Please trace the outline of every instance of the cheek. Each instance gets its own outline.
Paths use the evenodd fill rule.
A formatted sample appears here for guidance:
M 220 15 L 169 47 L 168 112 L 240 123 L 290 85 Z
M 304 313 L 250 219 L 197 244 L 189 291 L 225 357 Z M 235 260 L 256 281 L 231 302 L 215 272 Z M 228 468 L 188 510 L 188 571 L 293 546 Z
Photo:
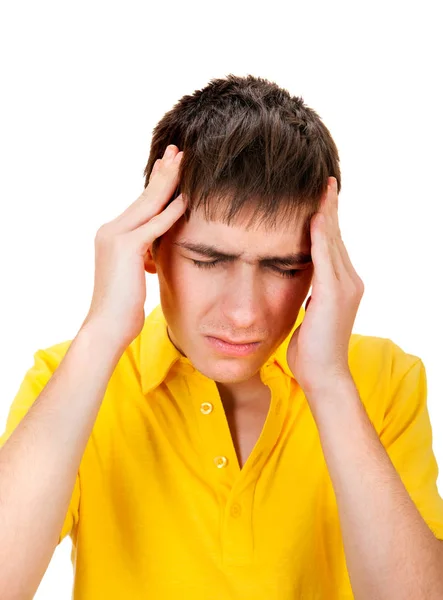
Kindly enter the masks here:
M 309 290 L 311 283 L 311 277 L 304 275 L 302 277 L 286 281 L 281 285 L 276 287 L 273 293 L 273 297 L 275 298 L 275 302 L 281 306 L 284 305 L 301 305 Z
M 309 277 L 304 277 L 300 280 L 287 282 L 287 285 L 283 285 L 276 289 L 273 296 L 268 296 L 267 301 L 268 308 L 267 317 L 268 322 L 273 322 L 275 331 L 284 330 L 287 334 L 292 325 L 303 303 L 307 296 L 310 287 L 311 281 Z
M 202 277 L 195 267 L 176 258 L 172 258 L 162 271 L 161 278 L 159 273 L 160 286 L 166 290 L 169 296 L 175 298 L 178 303 L 182 306 L 187 306 L 191 304 L 195 306 L 209 296 L 211 277 Z
M 282 286 L 275 295 L 272 301 L 268 306 L 267 321 L 272 324 L 272 328 L 281 343 L 289 333 L 292 327 L 310 288 L 310 278 L 304 278 L 296 282 L 291 282 L 292 285 Z

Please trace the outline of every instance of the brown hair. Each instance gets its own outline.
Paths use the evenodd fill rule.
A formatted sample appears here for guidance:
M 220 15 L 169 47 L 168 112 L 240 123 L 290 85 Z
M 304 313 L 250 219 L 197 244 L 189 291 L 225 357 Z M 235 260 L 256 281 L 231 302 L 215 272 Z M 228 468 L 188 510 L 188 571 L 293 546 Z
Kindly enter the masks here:
M 267 225 L 275 224 L 277 216 L 288 218 L 303 214 L 305 230 L 309 236 L 310 218 L 318 211 L 321 198 L 327 188 L 328 176 L 336 177 L 339 191 L 341 183 L 338 151 L 329 131 L 317 113 L 306 105 L 301 97 L 293 96 L 285 89 L 266 79 L 249 75 L 243 77 L 230 74 L 225 78 L 213 79 L 202 89 L 181 98 L 163 117 L 154 128 L 149 159 L 144 171 L 146 188 L 155 160 L 162 157 L 168 144 L 173 144 L 184 152 L 179 169 L 179 184 L 170 201 L 182 193 L 188 198 L 188 206 L 184 218 L 188 220 L 192 211 L 202 207 L 207 219 L 218 219 L 229 225 L 244 206 L 253 209 L 249 225 L 259 220 Z

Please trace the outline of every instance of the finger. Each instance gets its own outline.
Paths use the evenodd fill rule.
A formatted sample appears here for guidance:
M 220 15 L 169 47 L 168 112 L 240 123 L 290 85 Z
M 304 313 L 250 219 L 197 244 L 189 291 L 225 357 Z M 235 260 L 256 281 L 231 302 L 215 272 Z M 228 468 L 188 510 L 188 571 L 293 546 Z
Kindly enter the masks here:
M 128 214 L 130 219 L 134 216 L 137 217 L 140 208 L 145 212 L 147 207 L 152 207 L 151 217 L 159 213 L 170 200 L 173 193 L 176 189 L 179 182 L 179 168 L 183 152 L 178 152 L 178 147 L 171 145 L 167 147 L 162 159 L 158 159 L 152 179 L 139 197 L 123 214 Z M 133 228 L 138 227 L 140 223 L 133 225 Z
M 330 222 L 332 229 L 332 241 L 334 248 L 334 253 L 336 268 L 339 274 L 344 271 L 351 279 L 355 278 L 357 274 L 351 262 L 341 234 L 338 215 L 338 204 L 337 183 L 335 178 L 330 178 L 331 186 L 330 202 L 328 208 L 328 212 L 330 216 Z
M 187 204 L 181 193 L 177 198 L 172 201 L 162 212 L 154 216 L 150 221 L 139 227 L 134 231 L 127 233 L 134 239 L 134 243 L 138 252 L 144 256 L 155 239 L 167 232 L 172 226 L 185 212 Z
M 149 183 L 151 180 L 151 179 L 155 173 L 156 171 L 157 173 L 160 163 L 161 159 L 157 159 L 154 164 L 149 178 Z
M 331 254 L 331 245 L 328 236 L 327 230 L 328 226 L 325 215 L 320 212 L 314 215 L 311 220 L 311 252 L 314 268 L 313 283 L 313 287 L 316 285 L 314 281 L 323 284 L 328 287 L 336 284 L 337 276 Z
M 350 259 L 348 252 L 344 243 L 341 237 L 337 241 L 338 250 L 339 250 L 342 262 L 346 271 L 348 275 L 351 279 L 355 279 L 358 275 Z
M 333 229 L 334 234 L 340 235 L 340 230 L 338 216 L 338 203 L 337 184 L 335 178 L 329 178 L 329 192 L 327 210 Z
M 159 213 L 166 205 L 170 200 L 173 193 L 176 189 L 179 182 L 179 167 L 183 152 L 178 152 L 177 146 L 168 146 L 173 150 L 169 156 L 165 153 L 162 159 L 158 159 L 159 163 L 152 179 L 139 197 L 130 205 L 126 208 L 124 212 L 111 222 L 110 225 L 115 233 L 122 233 L 134 230 L 145 223 Z
M 341 262 L 341 257 L 339 249 L 337 245 L 337 235 L 339 235 L 337 212 L 338 201 L 336 197 L 336 192 L 330 177 L 327 190 L 322 206 L 322 213 L 325 219 L 325 230 L 327 241 L 329 254 L 333 270 L 338 280 L 342 279 L 341 274 L 342 269 Z

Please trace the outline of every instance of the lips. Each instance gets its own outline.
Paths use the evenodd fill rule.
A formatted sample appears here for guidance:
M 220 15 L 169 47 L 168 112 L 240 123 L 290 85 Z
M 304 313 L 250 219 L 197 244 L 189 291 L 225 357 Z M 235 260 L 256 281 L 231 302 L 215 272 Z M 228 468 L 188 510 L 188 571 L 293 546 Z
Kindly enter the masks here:
M 228 356 L 246 356 L 255 352 L 261 346 L 261 342 L 246 343 L 234 343 L 226 341 L 221 338 L 214 337 L 210 336 L 205 336 L 206 341 L 218 353 Z
M 256 340 L 251 340 L 239 341 L 231 340 L 218 336 L 209 336 L 220 340 L 227 343 L 234 345 L 244 345 L 258 343 L 258 341 Z

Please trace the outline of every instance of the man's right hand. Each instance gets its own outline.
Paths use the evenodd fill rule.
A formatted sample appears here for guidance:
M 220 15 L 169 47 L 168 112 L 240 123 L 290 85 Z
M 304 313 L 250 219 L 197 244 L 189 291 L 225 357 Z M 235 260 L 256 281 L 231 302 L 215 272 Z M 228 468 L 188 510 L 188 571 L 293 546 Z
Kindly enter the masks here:
M 92 323 L 102 328 L 107 338 L 124 350 L 142 330 L 145 318 L 144 304 L 146 299 L 145 255 L 155 239 L 165 233 L 186 211 L 186 203 L 181 194 L 165 208 L 178 184 L 179 163 L 183 155 L 175 145 L 169 145 L 162 158 L 155 162 L 148 185 L 137 199 L 121 215 L 100 227 L 95 236 L 95 276 L 93 296 L 89 311 L 82 328 Z

